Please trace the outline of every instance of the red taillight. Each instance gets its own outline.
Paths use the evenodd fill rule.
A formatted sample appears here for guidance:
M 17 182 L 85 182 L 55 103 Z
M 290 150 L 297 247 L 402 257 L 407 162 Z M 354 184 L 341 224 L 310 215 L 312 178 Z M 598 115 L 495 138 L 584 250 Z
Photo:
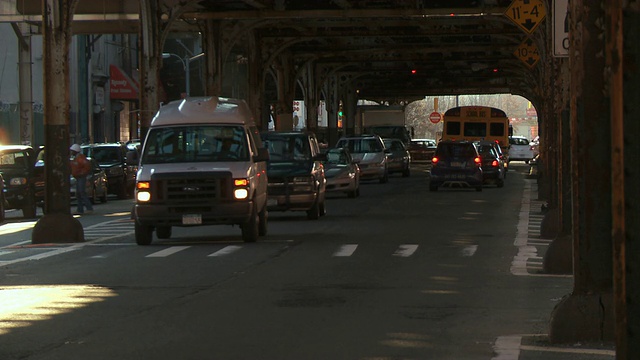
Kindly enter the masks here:
M 481 165 L 482 161 L 480 157 L 476 157 L 475 159 L 474 157 L 474 163 L 477 165 Z
M 434 165 L 440 160 L 436 157 L 433 157 L 432 160 L 432 164 Z
M 499 162 L 497 160 L 493 160 L 491 166 L 493 167 L 497 167 L 499 166 Z

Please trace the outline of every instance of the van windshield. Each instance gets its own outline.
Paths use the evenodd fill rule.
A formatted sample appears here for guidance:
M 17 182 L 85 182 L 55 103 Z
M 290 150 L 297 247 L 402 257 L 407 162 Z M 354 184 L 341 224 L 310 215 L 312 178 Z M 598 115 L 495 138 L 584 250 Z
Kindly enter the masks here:
M 183 162 L 242 161 L 249 161 L 249 154 L 246 135 L 243 126 L 227 125 L 191 125 L 187 126 L 163 127 L 150 129 L 144 147 L 141 162 L 147 164 Z

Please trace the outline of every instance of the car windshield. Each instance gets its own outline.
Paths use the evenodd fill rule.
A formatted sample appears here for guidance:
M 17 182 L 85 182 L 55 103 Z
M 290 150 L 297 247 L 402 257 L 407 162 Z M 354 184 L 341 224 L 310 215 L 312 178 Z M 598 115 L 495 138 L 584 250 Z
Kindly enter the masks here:
M 326 155 L 327 155 L 327 159 L 326 162 L 327 164 L 338 165 L 347 165 L 348 163 L 348 159 L 346 155 L 343 151 L 337 150 L 329 150 Z
M 154 128 L 150 130 L 145 143 L 141 162 L 148 164 L 187 162 L 236 161 L 249 161 L 249 156 L 246 135 L 242 126 L 228 125 L 195 125 L 191 126 L 185 126 Z
M 443 144 L 443 146 L 440 146 L 437 151 L 437 156 L 447 158 L 464 158 L 475 157 L 476 155 L 473 145 L 457 144 Z
M 119 154 L 120 148 L 113 146 L 98 146 L 94 147 L 88 147 L 83 149 L 83 153 L 88 157 L 92 157 L 99 163 L 115 163 L 121 161 Z
M 379 152 L 383 150 L 382 146 L 375 138 L 367 139 L 343 139 L 338 142 L 337 147 L 343 147 L 347 148 L 352 154 L 357 153 Z
M 21 151 L 17 152 L 6 152 L 0 154 L 0 168 L 6 168 L 25 169 L 29 166 L 28 163 L 27 157 L 25 153 Z
M 271 162 L 302 161 L 307 161 L 311 160 L 311 151 L 309 145 L 309 141 L 306 135 L 283 135 L 269 134 L 263 138 L 264 143 L 268 150 Z

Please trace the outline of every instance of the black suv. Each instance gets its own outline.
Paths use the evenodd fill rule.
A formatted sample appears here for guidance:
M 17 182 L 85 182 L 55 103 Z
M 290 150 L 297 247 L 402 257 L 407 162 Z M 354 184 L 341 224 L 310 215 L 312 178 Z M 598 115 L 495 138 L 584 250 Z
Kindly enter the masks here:
M 137 166 L 132 164 L 128 164 L 126 159 L 127 149 L 126 145 L 118 143 L 98 143 L 82 146 L 82 152 L 88 157 L 94 158 L 105 172 L 108 180 L 108 192 L 117 195 L 119 199 L 125 199 L 131 197 L 134 191 L 136 178 Z
M 317 219 L 326 213 L 325 201 L 326 187 L 326 180 L 322 161 L 326 160 L 326 155 L 320 152 L 316 136 L 309 132 L 283 132 L 274 131 L 261 134 L 262 139 L 269 152 L 269 160 L 267 164 L 268 190 L 267 206 L 269 211 L 306 211 L 308 219 Z
M 0 146 L 0 174 L 4 180 L 4 209 L 21 209 L 25 218 L 36 218 L 36 209 L 35 188 L 36 176 L 34 172 L 36 157 L 35 151 L 31 146 L 15 145 L 8 145 L 4 146 Z
M 483 179 L 482 162 L 476 147 L 472 142 L 464 141 L 450 141 L 446 140 L 438 143 L 432 162 L 429 189 L 431 191 L 437 191 L 440 186 L 459 187 L 471 187 L 476 189 L 476 191 L 482 191 Z

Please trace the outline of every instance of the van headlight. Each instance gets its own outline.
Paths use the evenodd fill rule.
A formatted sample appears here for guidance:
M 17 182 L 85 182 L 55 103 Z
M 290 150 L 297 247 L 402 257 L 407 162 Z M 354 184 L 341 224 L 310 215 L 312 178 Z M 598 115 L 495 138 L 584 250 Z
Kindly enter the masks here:
M 146 181 L 141 181 L 136 183 L 136 200 L 140 202 L 147 202 L 151 200 L 150 183 Z
M 234 179 L 234 189 L 233 194 L 235 199 L 238 200 L 244 200 L 248 198 L 249 194 L 249 185 L 250 183 L 248 179 Z

